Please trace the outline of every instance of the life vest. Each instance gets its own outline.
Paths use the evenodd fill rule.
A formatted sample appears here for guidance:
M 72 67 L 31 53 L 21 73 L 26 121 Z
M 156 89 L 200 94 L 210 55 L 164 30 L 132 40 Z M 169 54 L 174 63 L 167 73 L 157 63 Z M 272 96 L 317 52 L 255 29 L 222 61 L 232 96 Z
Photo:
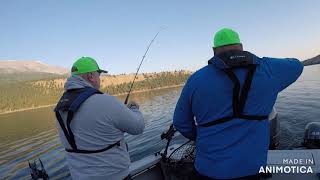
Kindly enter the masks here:
M 117 141 L 116 143 L 109 145 L 104 148 L 96 150 L 88 150 L 78 149 L 78 148 L 75 141 L 74 135 L 71 129 L 71 122 L 75 113 L 76 113 L 79 108 L 83 102 L 84 102 L 91 96 L 95 94 L 103 94 L 103 93 L 96 89 L 92 88 L 83 88 L 79 89 L 73 89 L 65 92 L 61 98 L 60 99 L 55 109 L 54 109 L 56 117 L 59 123 L 60 127 L 61 127 L 66 138 L 71 147 L 71 149 L 67 148 L 65 148 L 66 151 L 72 153 L 82 153 L 87 154 L 94 153 L 98 153 L 106 151 L 114 147 L 115 146 L 120 146 L 120 141 Z M 66 127 L 59 112 L 59 111 L 62 111 L 67 112 L 67 116 Z
M 255 63 L 254 59 L 254 55 L 248 52 L 244 51 L 233 50 L 229 51 L 217 55 L 222 61 L 224 68 L 221 69 L 228 77 L 233 83 L 233 93 L 232 100 L 233 114 L 229 116 L 224 117 L 199 125 L 201 127 L 208 127 L 227 122 L 236 118 L 247 120 L 254 120 L 259 121 L 267 119 L 269 115 L 251 115 L 253 114 L 248 115 L 243 113 L 246 103 L 248 95 L 256 68 L 259 65 Z M 239 80 L 233 71 L 233 70 L 238 68 L 243 68 L 248 70 L 246 76 L 246 77 L 242 88 L 240 92 L 240 84 Z M 211 62 L 209 60 L 209 65 Z

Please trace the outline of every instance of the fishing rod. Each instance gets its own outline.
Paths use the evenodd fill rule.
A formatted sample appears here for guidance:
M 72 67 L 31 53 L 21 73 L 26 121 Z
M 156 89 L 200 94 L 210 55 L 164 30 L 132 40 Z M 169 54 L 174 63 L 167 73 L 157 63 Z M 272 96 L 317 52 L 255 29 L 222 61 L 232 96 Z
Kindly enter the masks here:
M 133 81 L 131 85 L 127 96 L 124 102 L 124 104 L 127 104 L 129 97 L 133 87 L 135 81 L 141 66 L 145 58 L 147 53 L 148 53 L 149 49 L 156 38 L 162 29 L 160 29 L 156 34 L 149 44 L 145 52 L 139 65 L 136 73 L 134 77 Z

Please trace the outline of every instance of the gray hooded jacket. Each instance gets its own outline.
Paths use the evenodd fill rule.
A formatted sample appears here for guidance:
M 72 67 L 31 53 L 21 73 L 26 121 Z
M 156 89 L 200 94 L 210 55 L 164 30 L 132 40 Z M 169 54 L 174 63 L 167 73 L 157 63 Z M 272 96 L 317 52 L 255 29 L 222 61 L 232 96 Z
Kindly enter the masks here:
M 99 153 L 90 154 L 70 153 L 66 152 L 66 157 L 70 172 L 73 179 L 98 179 L 121 180 L 129 174 L 130 159 L 124 139 L 124 133 L 126 132 L 133 135 L 141 134 L 143 131 L 145 126 L 142 114 L 138 109 L 129 109 L 121 102 L 114 97 L 107 94 L 95 94 L 87 99 L 80 107 L 74 116 L 71 125 L 72 132 L 74 133 L 76 144 L 79 149 L 92 150 L 96 150 L 104 148 L 109 145 L 114 143 L 120 140 L 120 146 L 116 146 L 106 151 Z M 66 90 L 88 87 L 93 87 L 80 76 L 74 76 L 69 77 L 64 86 Z M 71 148 L 59 124 L 58 125 L 59 135 L 62 143 L 65 148 Z M 63 112 L 60 112 L 62 119 L 66 122 L 67 113 Z

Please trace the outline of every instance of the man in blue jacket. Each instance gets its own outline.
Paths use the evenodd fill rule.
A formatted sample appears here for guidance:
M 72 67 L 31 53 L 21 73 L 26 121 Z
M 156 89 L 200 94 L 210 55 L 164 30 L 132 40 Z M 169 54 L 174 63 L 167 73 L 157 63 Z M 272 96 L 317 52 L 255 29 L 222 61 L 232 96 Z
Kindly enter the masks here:
M 175 127 L 183 136 L 196 142 L 196 153 L 195 168 L 200 178 L 207 179 L 259 179 L 258 173 L 261 166 L 265 166 L 267 162 L 267 154 L 269 143 L 269 126 L 267 118 L 271 112 L 277 98 L 278 93 L 297 80 L 303 69 L 302 63 L 296 59 L 281 59 L 264 57 L 260 58 L 249 52 L 243 50 L 239 36 L 235 31 L 225 28 L 216 33 L 214 39 L 214 57 L 208 61 L 208 65 L 195 72 L 188 80 L 183 89 L 175 109 L 173 121 Z

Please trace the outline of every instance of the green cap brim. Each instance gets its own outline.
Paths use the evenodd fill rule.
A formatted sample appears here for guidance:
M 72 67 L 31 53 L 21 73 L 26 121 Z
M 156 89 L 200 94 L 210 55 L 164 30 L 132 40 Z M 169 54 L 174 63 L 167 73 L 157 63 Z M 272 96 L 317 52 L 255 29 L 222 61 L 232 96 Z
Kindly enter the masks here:
M 96 71 L 99 73 L 108 73 L 108 71 L 99 69 L 99 70 Z

